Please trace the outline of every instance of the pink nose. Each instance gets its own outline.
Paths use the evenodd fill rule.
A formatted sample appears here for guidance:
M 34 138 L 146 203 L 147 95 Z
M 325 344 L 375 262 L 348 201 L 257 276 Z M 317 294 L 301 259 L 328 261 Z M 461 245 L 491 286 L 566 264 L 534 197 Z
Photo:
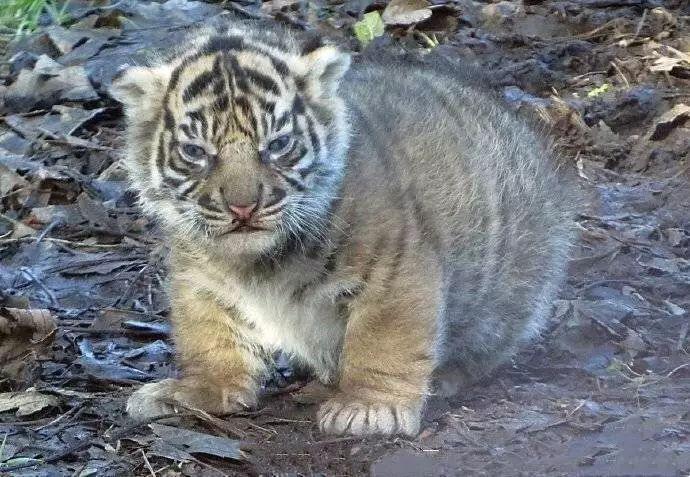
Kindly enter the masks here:
M 256 203 L 248 205 L 229 205 L 230 212 L 234 215 L 233 216 L 239 220 L 245 221 L 250 219 L 255 211 L 256 207 Z

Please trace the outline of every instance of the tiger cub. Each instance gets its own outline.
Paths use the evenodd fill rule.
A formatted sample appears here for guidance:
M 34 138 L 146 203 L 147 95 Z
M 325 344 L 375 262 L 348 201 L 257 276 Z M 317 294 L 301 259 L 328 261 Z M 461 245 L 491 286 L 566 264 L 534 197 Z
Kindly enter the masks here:
M 144 385 L 129 398 L 126 410 L 137 419 L 168 413 L 181 405 L 223 415 L 256 404 L 258 384 L 275 349 L 283 350 L 334 390 L 317 412 L 318 425 L 323 432 L 359 434 L 417 434 L 425 400 L 432 392 L 435 373 L 459 376 L 464 384 L 489 373 L 541 329 L 561 280 L 572 233 L 569 186 L 552 167 L 548 152 L 534 132 L 448 61 L 384 55 L 356 60 L 333 46 L 272 24 L 238 23 L 197 31 L 183 49 L 147 66 L 128 67 L 113 80 L 112 96 L 124 104 L 127 121 L 126 164 L 143 209 L 162 223 L 171 245 L 170 274 L 171 315 L 181 377 Z

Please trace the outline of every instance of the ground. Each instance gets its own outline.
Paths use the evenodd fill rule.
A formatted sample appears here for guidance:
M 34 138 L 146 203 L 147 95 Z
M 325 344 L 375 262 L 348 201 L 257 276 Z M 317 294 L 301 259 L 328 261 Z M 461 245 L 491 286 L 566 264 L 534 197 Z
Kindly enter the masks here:
M 690 321 L 690 102 L 690 9 L 686 1 L 616 0 L 474 2 L 470 0 L 392 0 L 386 9 L 385 0 L 271 0 L 262 4 L 228 2 L 217 4 L 172 0 L 162 4 L 124 0 L 92 2 L 70 1 L 64 26 L 52 25 L 47 17 L 35 34 L 0 43 L 5 59 L 0 66 L 0 429 L 0 475 L 43 476 L 178 475 L 373 475 L 378 476 L 469 475 L 690 476 L 690 364 L 688 332 Z M 509 105 L 539 118 L 537 126 L 553 140 L 562 167 L 575 172 L 586 200 L 577 205 L 581 240 L 572 252 L 568 275 L 545 334 L 496 374 L 452 399 L 431 399 L 418 438 L 336 438 L 319 434 L 313 420 L 318 393 L 304 391 L 307 380 L 280 361 L 258 409 L 221 419 L 198 413 L 172 421 L 134 424 L 122 412 L 127 395 L 139 384 L 174 373 L 164 292 L 166 250 L 154 225 L 140 214 L 118 162 L 122 144 L 122 112 L 105 91 L 116 69 L 176 40 L 182 28 L 228 11 L 240 17 L 269 16 L 298 28 L 318 29 L 346 49 L 390 47 L 430 50 L 483 65 Z

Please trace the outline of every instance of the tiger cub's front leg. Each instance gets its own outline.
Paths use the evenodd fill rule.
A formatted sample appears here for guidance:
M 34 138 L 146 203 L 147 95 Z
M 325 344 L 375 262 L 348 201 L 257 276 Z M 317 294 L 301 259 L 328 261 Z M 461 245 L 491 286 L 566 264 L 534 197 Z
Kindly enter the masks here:
M 226 414 L 255 404 L 257 392 L 256 378 L 264 371 L 265 363 L 261 354 L 261 348 L 252 337 L 252 332 L 236 311 L 222 308 L 210 294 L 196 290 L 193 284 L 173 281 L 172 302 L 172 318 L 175 343 L 181 375 L 180 379 L 169 379 L 144 385 L 129 398 L 127 405 L 127 413 L 136 420 L 174 412 L 178 406 L 199 409 L 215 414 Z
M 406 273 L 388 283 L 373 286 L 353 303 L 352 312 L 349 318 L 341 358 L 341 371 L 337 394 L 322 405 L 318 413 L 319 426 L 322 431 L 339 434 L 367 435 L 372 434 L 399 434 L 415 435 L 419 431 L 422 408 L 430 387 L 430 378 L 436 362 L 436 349 L 442 305 L 441 282 L 428 275 L 421 277 Z

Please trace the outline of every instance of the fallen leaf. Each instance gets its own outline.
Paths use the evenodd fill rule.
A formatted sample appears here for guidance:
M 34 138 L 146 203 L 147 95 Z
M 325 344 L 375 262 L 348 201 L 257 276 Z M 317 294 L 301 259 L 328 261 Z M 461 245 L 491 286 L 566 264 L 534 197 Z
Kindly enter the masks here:
M 148 425 L 155 435 L 162 439 L 165 443 L 182 452 L 192 454 L 197 453 L 210 455 L 222 458 L 238 460 L 243 460 L 245 457 L 243 452 L 240 448 L 240 441 L 223 437 L 219 437 L 185 429 L 154 423 Z
M 0 393 L 0 413 L 17 409 L 16 414 L 17 417 L 27 416 L 42 410 L 48 407 L 56 407 L 59 403 L 59 399 L 54 396 L 29 390 L 30 391 L 17 392 Z
M 20 114 L 10 115 L 5 118 L 5 122 L 16 131 L 28 138 L 35 138 L 41 135 L 51 138 L 66 138 L 70 136 L 82 126 L 106 109 L 100 108 L 88 110 L 60 105 L 54 105 L 51 112 L 59 114 L 49 114 L 40 116 L 28 117 Z
M 21 70 L 15 82 L 10 85 L 4 95 L 4 103 L 3 108 L 9 112 L 26 112 L 41 107 L 48 107 L 63 101 L 91 101 L 100 99 L 92 85 L 83 66 L 62 66 L 44 55 L 38 59 L 33 70 L 25 69 Z
M 25 330 L 31 332 L 31 341 L 36 344 L 46 339 L 56 328 L 56 322 L 49 310 L 41 309 L 30 309 L 4 308 L 0 308 L 0 335 L 13 336 Z
M 664 54 L 658 52 L 654 52 L 658 57 L 649 68 L 650 71 L 657 72 L 669 72 L 676 68 L 690 68 L 690 55 L 667 45 L 663 45 Z
M 28 184 L 26 180 L 18 174 L 17 174 L 12 170 L 1 164 L 0 165 L 0 197 L 4 196 L 13 190 L 25 187 Z
M 36 362 L 30 356 L 46 349 L 52 341 L 56 327 L 56 323 L 49 310 L 39 309 L 29 309 L 9 308 L 1 307 L 0 312 L 0 373 L 12 379 L 19 379 L 28 364 Z
M 431 17 L 432 11 L 428 8 L 429 4 L 426 0 L 392 0 L 385 8 L 381 16 L 384 24 L 389 25 L 409 25 L 421 22 Z
M 690 106 L 681 103 L 676 105 L 670 110 L 663 114 L 656 123 L 653 131 L 650 137 L 651 140 L 660 140 L 666 138 L 674 128 L 679 126 L 690 117 Z
M 0 239 L 16 239 L 35 235 L 36 231 L 33 229 L 20 222 L 0 214 Z
M 76 45 L 84 40 L 87 36 L 84 31 L 74 31 L 57 25 L 53 25 L 45 29 L 46 34 L 52 43 L 63 55 L 72 51 L 75 46 Z

